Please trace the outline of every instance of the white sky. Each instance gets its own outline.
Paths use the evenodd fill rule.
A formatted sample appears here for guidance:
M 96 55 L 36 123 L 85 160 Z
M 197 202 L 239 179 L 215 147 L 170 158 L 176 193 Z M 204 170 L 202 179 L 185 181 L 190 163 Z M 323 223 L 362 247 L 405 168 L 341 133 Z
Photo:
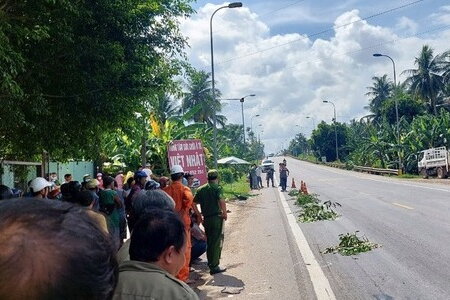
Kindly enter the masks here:
M 295 1 L 265 1 L 272 8 L 258 14 L 263 9 L 254 2 L 254 6 L 221 10 L 214 17 L 214 46 L 216 86 L 222 91 L 223 98 L 236 98 L 255 93 L 256 97 L 247 98 L 244 107 L 246 127 L 250 125 L 250 116 L 261 115 L 253 120 L 253 128 L 257 134 L 262 128 L 261 138 L 265 145 L 266 153 L 275 152 L 288 145 L 289 141 L 300 131 L 309 136 L 314 122 L 305 116 L 314 117 L 316 126 L 321 120 L 331 122 L 333 106 L 322 103 L 322 99 L 331 100 L 336 104 L 338 122 L 345 122 L 369 114 L 364 108 L 369 102 L 365 94 L 372 82 L 371 77 L 386 74 L 392 79 L 392 63 L 386 58 L 371 57 L 373 53 L 389 54 L 396 62 L 398 80 L 405 80 L 404 76 L 400 75 L 403 70 L 413 68 L 414 59 L 424 44 L 431 45 L 437 54 L 450 49 L 450 5 L 442 5 L 447 1 L 423 1 L 433 3 L 435 8 L 425 10 L 419 5 L 395 12 L 388 18 L 381 16 L 382 20 L 374 18 L 359 22 L 360 18 L 413 1 L 395 1 L 396 6 L 391 5 L 370 10 L 364 5 L 364 15 L 357 9 L 352 9 L 352 3 L 357 1 L 345 1 L 346 5 L 332 9 L 328 6 L 329 14 L 316 16 L 313 12 L 318 7 L 305 6 L 309 1 Z M 210 72 L 209 18 L 214 10 L 221 6 L 207 3 L 197 8 L 197 14 L 181 23 L 182 33 L 188 37 L 190 47 L 187 51 L 190 62 L 194 67 Z M 223 112 L 231 123 L 242 124 L 240 102 L 228 102 Z M 310 38 L 306 36 L 333 26 L 335 30 Z M 329 26 L 330 15 L 337 15 Z M 292 3 L 291 7 L 275 11 Z M 273 19 L 269 13 L 274 10 Z M 295 22 L 297 17 L 303 22 Z M 350 26 L 341 26 L 353 22 Z M 386 4 L 392 2 L 382 0 Z M 269 51 L 261 51 L 272 47 Z

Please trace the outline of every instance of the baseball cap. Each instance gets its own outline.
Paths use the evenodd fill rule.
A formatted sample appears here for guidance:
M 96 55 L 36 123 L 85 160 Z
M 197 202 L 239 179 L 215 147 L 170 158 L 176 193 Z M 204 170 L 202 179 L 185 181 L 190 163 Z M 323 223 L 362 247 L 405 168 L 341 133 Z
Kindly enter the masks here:
M 146 176 L 151 176 L 153 174 L 151 170 L 149 168 L 145 168 L 141 171 L 144 172 L 148 175 Z
M 212 169 L 210 170 L 209 170 L 207 174 L 209 176 L 207 177 L 211 177 L 215 178 L 213 177 L 218 177 L 218 171 L 216 169 Z
M 154 190 L 159 188 L 160 186 L 161 185 L 157 182 L 153 180 L 149 180 L 146 184 L 145 186 L 145 190 Z
M 38 192 L 44 189 L 44 188 L 52 186 L 52 184 L 46 180 L 47 179 L 40 177 L 34 178 L 31 182 L 29 187 L 33 190 L 34 193 Z
M 180 173 L 184 173 L 184 171 L 181 165 L 173 165 L 170 171 L 171 171 L 171 175 L 174 174 Z
M 96 188 L 99 184 L 99 181 L 96 179 L 93 179 L 89 180 L 86 184 L 86 188 L 88 189 L 92 189 Z
M 145 172 L 141 171 L 137 171 L 134 176 L 137 177 L 142 177 L 140 178 L 144 177 L 148 177 L 148 176 Z

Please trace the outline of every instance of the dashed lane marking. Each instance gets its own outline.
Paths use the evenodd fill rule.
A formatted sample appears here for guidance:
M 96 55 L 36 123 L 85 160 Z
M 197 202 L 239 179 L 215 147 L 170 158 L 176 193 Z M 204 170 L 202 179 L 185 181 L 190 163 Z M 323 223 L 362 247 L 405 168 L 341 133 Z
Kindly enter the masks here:
M 314 291 L 318 300 L 335 300 L 336 298 L 328 280 L 323 272 L 310 247 L 296 219 L 296 217 L 291 210 L 284 195 L 286 194 L 278 190 L 280 200 L 288 221 L 291 231 L 304 262 L 313 286 Z
M 414 208 L 409 206 L 404 205 L 397 203 L 393 202 L 392 204 L 396 206 L 410 210 L 414 210 Z

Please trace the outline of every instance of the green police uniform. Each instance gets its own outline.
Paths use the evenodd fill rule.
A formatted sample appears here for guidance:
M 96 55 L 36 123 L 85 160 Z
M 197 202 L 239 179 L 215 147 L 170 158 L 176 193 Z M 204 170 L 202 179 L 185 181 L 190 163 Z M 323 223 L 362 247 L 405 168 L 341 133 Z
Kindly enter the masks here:
M 199 299 L 195 292 L 185 283 L 177 279 L 164 270 L 154 264 L 137 261 L 126 261 L 119 266 L 119 280 L 113 296 L 113 300 L 132 299 L 162 299 L 176 299 L 197 300 Z
M 198 189 L 194 198 L 194 202 L 200 204 L 204 220 L 203 224 L 205 228 L 205 233 L 207 237 L 207 257 L 210 270 L 214 270 L 218 268 L 221 254 L 223 238 L 223 222 L 222 213 L 219 202 L 222 197 L 222 188 L 216 183 L 209 182 Z

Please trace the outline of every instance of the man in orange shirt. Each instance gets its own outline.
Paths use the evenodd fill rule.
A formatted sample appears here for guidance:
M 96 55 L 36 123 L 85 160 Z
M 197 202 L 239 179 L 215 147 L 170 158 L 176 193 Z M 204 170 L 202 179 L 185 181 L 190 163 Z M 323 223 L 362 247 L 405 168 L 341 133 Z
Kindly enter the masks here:
M 182 269 L 179 272 L 176 277 L 180 280 L 185 282 L 189 282 L 189 267 L 191 252 L 191 247 L 192 247 L 190 238 L 191 234 L 190 232 L 191 228 L 191 220 L 189 214 L 189 209 L 194 209 L 195 213 L 197 216 L 197 221 L 200 222 L 201 220 L 201 215 L 195 205 L 193 205 L 193 195 L 189 187 L 187 187 L 182 184 L 182 180 L 184 173 L 183 168 L 179 165 L 174 165 L 171 169 L 171 177 L 172 183 L 168 186 L 164 188 L 164 191 L 172 197 L 175 202 L 175 210 L 179 215 L 183 221 L 185 227 L 185 231 L 187 243 L 185 254 L 185 262 Z

